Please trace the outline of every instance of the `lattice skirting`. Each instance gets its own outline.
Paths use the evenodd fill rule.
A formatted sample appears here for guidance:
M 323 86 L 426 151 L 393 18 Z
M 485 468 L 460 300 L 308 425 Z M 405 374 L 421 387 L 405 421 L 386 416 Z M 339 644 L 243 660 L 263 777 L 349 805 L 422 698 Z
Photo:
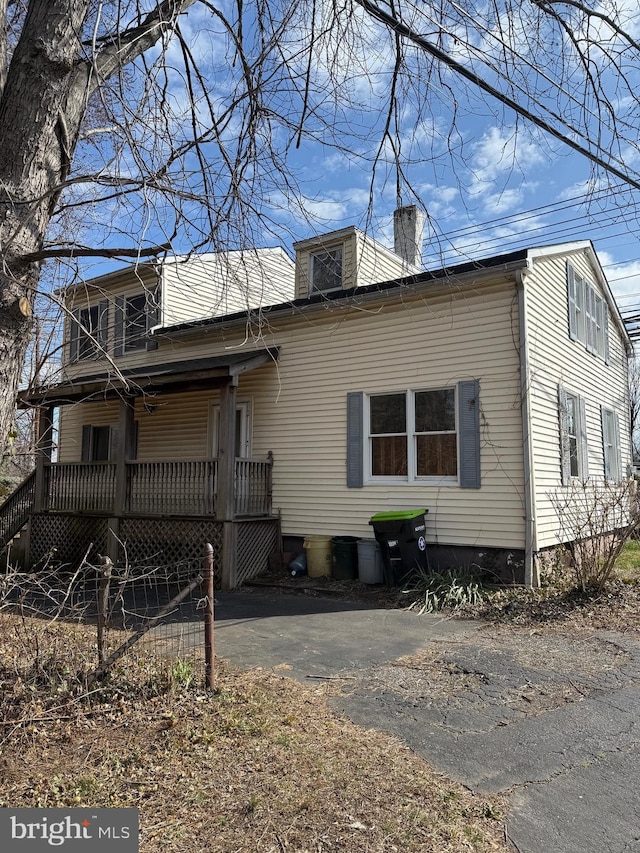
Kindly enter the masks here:
M 122 518 L 119 525 L 119 563 L 134 566 L 162 566 L 173 567 L 190 563 L 195 565 L 201 562 L 204 556 L 206 543 L 213 544 L 217 584 L 219 584 L 223 553 L 223 523 L 205 519 L 182 518 L 162 519 L 138 518 Z M 75 568 L 87 554 L 89 562 L 95 562 L 99 554 L 106 554 L 109 535 L 109 523 L 108 518 L 59 514 L 43 514 L 32 517 L 29 556 L 31 566 L 52 556 L 56 563 L 68 564 Z M 278 548 L 278 519 L 235 521 L 236 531 L 235 584 L 239 585 L 267 570 L 269 554 Z
M 261 521 L 249 521 L 237 522 L 236 559 L 236 580 L 239 585 L 267 570 L 269 554 L 278 549 L 279 526 L 276 519 Z
M 127 562 L 131 565 L 159 565 L 172 566 L 188 562 L 199 563 L 204 558 L 206 544 L 211 543 L 214 550 L 214 565 L 216 569 L 216 582 L 220 579 L 219 570 L 222 560 L 222 523 L 205 519 L 171 519 L 123 518 L 120 523 L 119 539 L 121 544 L 119 550 L 120 562 Z
M 32 567 L 49 562 L 56 565 L 65 564 L 75 569 L 85 557 L 90 562 L 95 562 L 98 554 L 104 554 L 106 550 L 108 530 L 107 518 L 97 517 L 90 517 L 56 514 L 33 515 L 30 524 L 29 551 L 29 563 Z

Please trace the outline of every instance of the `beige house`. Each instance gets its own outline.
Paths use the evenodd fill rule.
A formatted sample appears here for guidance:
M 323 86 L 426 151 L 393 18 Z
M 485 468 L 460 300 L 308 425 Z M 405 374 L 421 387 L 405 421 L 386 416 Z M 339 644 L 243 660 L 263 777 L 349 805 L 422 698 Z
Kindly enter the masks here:
M 614 481 L 625 476 L 631 459 L 628 419 L 627 359 L 632 347 L 593 247 L 588 241 L 529 249 L 432 272 L 419 271 L 420 214 L 413 206 L 396 212 L 395 253 L 353 227 L 297 243 L 295 265 L 281 249 L 176 260 L 154 267 L 135 267 L 98 279 L 70 292 L 63 377 L 59 383 L 21 395 L 21 405 L 37 405 L 41 412 L 42 455 L 30 484 L 3 509 L 4 535 L 30 518 L 31 558 L 35 560 L 59 540 L 74 543 L 78 553 L 88 540 L 117 558 L 144 559 L 201 554 L 203 541 L 213 540 L 225 586 L 233 586 L 263 569 L 280 536 L 297 541 L 310 534 L 372 536 L 369 518 L 381 510 L 427 508 L 427 550 L 433 565 L 478 564 L 494 568 L 506 580 L 536 583 L 536 556 L 564 540 L 552 497 L 587 479 Z M 50 444 L 55 409 L 59 411 L 57 459 L 51 462 Z

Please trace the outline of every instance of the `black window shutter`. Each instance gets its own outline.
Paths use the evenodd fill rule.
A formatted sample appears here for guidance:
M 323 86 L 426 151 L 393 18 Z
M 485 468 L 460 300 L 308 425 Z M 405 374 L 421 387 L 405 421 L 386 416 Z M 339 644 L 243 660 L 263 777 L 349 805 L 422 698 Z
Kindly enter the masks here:
M 363 484 L 363 431 L 364 427 L 363 420 L 363 402 L 364 396 L 362 392 L 348 392 L 347 397 L 347 488 L 361 488 Z
M 86 462 L 91 461 L 91 450 L 92 430 L 92 426 L 87 424 L 82 426 L 81 461 Z
M 72 314 L 69 325 L 69 361 L 74 362 L 78 360 L 79 350 L 79 341 L 80 331 L 79 318 L 80 314 L 79 310 L 74 310 Z
M 157 338 L 149 337 L 149 331 L 160 323 L 160 296 L 161 290 L 159 285 L 153 289 L 147 292 L 146 299 L 146 330 L 148 336 L 146 346 L 147 351 L 155 350 L 159 347 Z
M 460 488 L 468 488 L 479 489 L 481 485 L 480 444 L 479 380 L 470 380 L 459 382 L 458 388 L 460 452 Z

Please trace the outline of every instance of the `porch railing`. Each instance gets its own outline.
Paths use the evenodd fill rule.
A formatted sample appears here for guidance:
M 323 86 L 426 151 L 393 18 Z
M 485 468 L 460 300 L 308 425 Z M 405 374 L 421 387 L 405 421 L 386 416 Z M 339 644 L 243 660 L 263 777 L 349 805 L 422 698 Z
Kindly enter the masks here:
M 167 515 L 172 514 L 181 515 L 214 516 L 215 510 L 217 459 L 199 460 L 145 462 L 131 462 L 127 464 L 128 484 L 128 510 L 133 514 Z
M 184 515 L 199 517 L 216 517 L 217 459 L 190 460 L 128 461 L 125 467 L 126 484 L 124 506 L 124 514 L 157 516 Z M 52 511 L 91 512 L 108 514 L 114 511 L 117 485 L 115 464 L 106 462 L 92 463 L 50 463 L 45 466 L 47 479 L 45 509 Z M 272 458 L 266 460 L 236 459 L 234 492 L 235 502 L 235 514 L 239 516 L 265 516 L 271 514 Z
M 28 520 L 33 509 L 34 504 L 36 476 L 33 470 L 14 492 L 0 505 L 0 551 L 6 546 Z
M 103 513 L 111 511 L 114 503 L 116 484 L 116 473 L 115 464 L 97 463 L 51 464 L 44 467 L 47 474 L 46 508 L 61 511 L 77 511 L 80 507 L 83 511 Z

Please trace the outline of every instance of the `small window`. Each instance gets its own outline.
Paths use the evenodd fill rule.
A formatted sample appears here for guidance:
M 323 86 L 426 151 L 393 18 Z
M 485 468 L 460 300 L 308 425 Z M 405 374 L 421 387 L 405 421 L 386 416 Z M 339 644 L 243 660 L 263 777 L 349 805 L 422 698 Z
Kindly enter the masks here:
M 85 359 L 98 358 L 103 354 L 107 341 L 108 317 L 108 302 L 104 301 L 95 305 L 74 311 L 71 322 L 70 353 L 71 361 Z
M 145 349 L 146 345 L 147 321 L 147 300 L 145 295 L 143 294 L 137 296 L 126 298 L 124 308 L 124 351 L 128 352 Z
M 310 257 L 310 270 L 311 292 L 326 292 L 341 289 L 343 284 L 343 246 L 339 246 L 313 253 Z

